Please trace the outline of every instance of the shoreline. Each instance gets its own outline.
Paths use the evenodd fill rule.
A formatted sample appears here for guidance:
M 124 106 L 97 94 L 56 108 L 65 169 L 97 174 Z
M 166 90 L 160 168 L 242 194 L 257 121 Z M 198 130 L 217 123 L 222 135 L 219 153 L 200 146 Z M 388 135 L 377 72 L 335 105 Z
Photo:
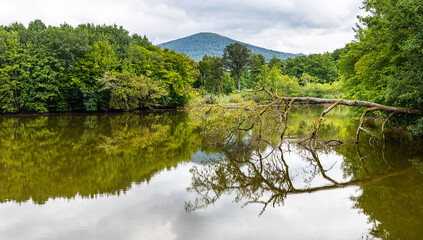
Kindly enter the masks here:
M 43 113 L 31 112 L 9 113 L 0 113 L 0 117 L 19 117 L 40 116 L 58 116 L 79 115 L 99 115 L 112 114 L 133 113 L 143 113 L 162 112 L 166 112 L 177 111 L 185 109 L 184 107 L 180 107 L 176 108 L 168 108 L 148 109 L 144 109 L 132 111 L 77 111 L 55 112 L 47 112 Z

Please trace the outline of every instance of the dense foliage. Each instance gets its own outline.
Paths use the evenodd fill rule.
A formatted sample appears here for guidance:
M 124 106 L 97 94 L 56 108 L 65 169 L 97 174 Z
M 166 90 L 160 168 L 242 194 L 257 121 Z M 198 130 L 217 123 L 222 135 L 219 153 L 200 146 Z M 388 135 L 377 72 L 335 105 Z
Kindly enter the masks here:
M 369 15 L 360 18 L 360 24 L 356 29 L 356 41 L 347 45 L 348 52 L 341 56 L 339 65 L 342 84 L 346 98 L 368 100 L 389 105 L 423 109 L 423 2 L 419 0 L 365 0 L 363 4 Z
M 121 110 L 130 110 L 154 106 L 173 107 L 184 105 L 188 100 L 187 91 L 197 77 L 196 63 L 188 57 L 173 51 L 163 50 L 152 45 L 145 36 L 134 35 L 130 36 L 128 31 L 121 27 L 113 26 L 97 26 L 90 24 L 85 24 L 74 27 L 64 24 L 58 27 L 52 26 L 47 26 L 39 20 L 35 20 L 26 27 L 18 23 L 0 27 L 0 112 L 43 112 L 76 110 L 89 111 L 114 109 Z
M 231 93 L 233 89 L 233 85 L 234 85 L 229 73 L 224 69 L 224 64 L 221 58 L 212 56 L 205 55 L 199 63 L 199 67 L 200 75 L 194 86 L 198 88 L 200 87 L 210 93 L 222 95 L 223 94 L 227 94 Z
M 341 57 L 340 68 L 346 96 L 354 98 L 407 107 L 423 108 L 423 81 L 422 77 L 423 63 L 422 51 L 423 47 L 423 2 L 414 0 L 406 1 L 394 1 L 388 0 L 376 1 L 368 0 L 363 3 L 370 16 L 360 18 L 361 25 L 356 30 L 357 41 L 349 44 L 349 51 Z
M 287 59 L 284 66 L 286 74 L 300 78 L 305 74 L 308 74 L 316 78 L 316 81 L 320 83 L 333 82 L 337 80 L 338 76 L 338 71 L 334 59 L 330 53 L 323 54 L 313 54 L 306 56 L 301 56 L 291 59 Z
M 267 89 L 284 96 L 303 96 L 320 97 L 341 98 L 342 94 L 337 76 L 338 69 L 333 54 L 314 54 L 307 56 L 301 56 L 293 59 L 281 60 L 274 56 L 268 63 L 263 55 L 253 53 L 249 58 L 247 53 L 243 54 L 234 54 L 238 51 L 232 51 L 231 55 L 238 55 L 246 57 L 234 72 L 233 66 L 228 65 L 228 57 L 230 54 L 228 49 L 227 55 L 221 58 L 205 56 L 199 63 L 200 76 L 197 80 L 195 86 L 202 87 L 210 93 L 219 95 L 223 93 L 227 94 L 233 91 L 237 90 L 239 80 L 241 89 L 262 89 L 261 81 Z M 264 100 L 267 94 L 258 94 L 255 100 Z M 231 74 L 229 74 L 222 64 L 227 67 Z

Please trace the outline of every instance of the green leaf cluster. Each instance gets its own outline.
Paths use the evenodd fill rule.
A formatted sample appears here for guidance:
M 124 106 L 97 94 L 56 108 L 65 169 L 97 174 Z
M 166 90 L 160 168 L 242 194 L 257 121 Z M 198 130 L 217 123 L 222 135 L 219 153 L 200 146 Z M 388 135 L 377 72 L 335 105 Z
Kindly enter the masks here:
M 294 76 L 297 78 L 302 78 L 303 74 L 307 74 L 316 78 L 316 81 L 320 83 L 330 83 L 336 81 L 338 78 L 338 71 L 335 60 L 333 58 L 332 54 L 328 53 L 323 54 L 313 54 L 306 56 L 299 56 L 295 58 L 285 60 L 283 63 L 284 67 L 284 71 L 287 75 Z
M 143 108 L 151 108 L 160 106 L 160 99 L 168 94 L 167 93 L 160 82 L 156 82 L 145 76 L 133 76 L 128 72 L 115 73 L 114 72 L 108 73 L 102 78 L 97 81 L 102 85 L 100 90 L 108 100 L 107 105 L 112 109 L 128 111 Z

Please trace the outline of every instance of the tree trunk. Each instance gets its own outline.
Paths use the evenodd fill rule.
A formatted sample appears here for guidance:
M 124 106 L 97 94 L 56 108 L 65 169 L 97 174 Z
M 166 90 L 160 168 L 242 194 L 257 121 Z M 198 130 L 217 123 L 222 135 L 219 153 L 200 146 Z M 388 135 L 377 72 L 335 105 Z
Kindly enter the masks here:
M 237 75 L 238 89 L 238 94 L 240 95 L 241 90 L 240 87 L 240 76 Z
M 365 101 L 354 100 L 332 99 L 319 98 L 305 97 L 281 97 L 274 95 L 271 96 L 277 99 L 292 100 L 306 102 L 325 103 L 329 103 L 334 104 L 324 111 L 321 116 L 316 127 L 312 133 L 312 135 L 307 140 L 316 140 L 318 132 L 320 125 L 324 120 L 323 116 L 328 112 L 335 106 L 340 105 L 352 106 L 367 107 L 367 108 L 363 113 L 360 119 L 360 123 L 357 129 L 356 136 L 356 143 L 358 143 L 359 139 L 360 132 L 363 131 L 367 133 L 372 136 L 369 140 L 369 144 L 371 144 L 371 141 L 376 139 L 376 136 L 371 132 L 363 128 L 363 126 L 366 114 L 371 111 L 381 111 L 386 112 L 390 114 L 386 121 L 382 124 L 383 140 L 386 141 L 385 131 L 385 127 L 389 118 L 396 113 L 401 113 L 413 115 L 423 115 L 423 110 L 418 109 L 414 109 L 399 107 L 395 107 L 378 104 L 373 102 Z
M 355 106 L 373 108 L 378 108 L 373 110 L 375 110 L 382 111 L 390 113 L 394 112 L 397 113 L 402 113 L 414 115 L 423 115 L 423 110 L 418 109 L 414 109 L 399 107 L 395 107 L 378 104 L 373 102 L 365 101 L 354 100 L 334 99 L 317 98 L 309 97 L 280 97 L 281 99 L 290 100 L 294 99 L 297 103 L 299 101 L 303 102 L 326 103 L 331 103 L 332 104 L 337 103 L 337 105 Z

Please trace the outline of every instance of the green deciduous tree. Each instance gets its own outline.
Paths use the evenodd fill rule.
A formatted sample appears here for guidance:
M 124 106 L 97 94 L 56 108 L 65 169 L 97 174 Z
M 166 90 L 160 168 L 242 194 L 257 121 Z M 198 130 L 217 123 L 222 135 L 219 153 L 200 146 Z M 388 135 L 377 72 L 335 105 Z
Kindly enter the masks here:
M 213 57 L 205 55 L 199 63 L 199 69 L 200 73 L 199 77 L 197 81 L 199 86 L 202 86 L 207 91 L 214 94 L 223 94 L 225 86 L 225 79 L 224 68 L 222 60 L 218 57 Z
M 270 60 L 268 64 L 271 69 L 272 67 L 277 66 L 279 68 L 283 71 L 285 70 L 285 66 L 286 62 L 281 60 L 275 56 L 273 56 Z
M 21 81 L 22 88 L 21 93 L 21 110 L 36 112 L 47 112 L 53 108 L 60 109 L 59 105 L 61 104 L 61 97 L 59 80 L 61 77 L 63 70 L 58 59 L 42 46 L 31 45 L 28 50 L 31 57 L 29 63 L 30 66 L 29 71 L 29 76 Z
M 250 61 L 250 59 L 251 51 L 245 46 L 239 43 L 232 43 L 234 44 L 229 44 L 224 50 L 223 59 L 225 66 L 229 68 L 234 76 L 238 84 L 238 91 L 240 94 L 241 86 L 241 78 L 245 69 L 248 65 Z
M 3 30 L 0 30 L 0 106 L 3 112 L 15 112 L 20 111 L 20 94 L 21 86 L 20 81 L 28 75 L 27 70 L 28 67 L 27 60 L 29 56 L 19 41 L 19 35 L 15 32 L 7 32 Z
M 261 73 L 263 67 L 266 63 L 265 57 L 263 55 L 259 54 L 253 54 L 251 58 L 250 66 L 249 75 L 248 81 L 246 85 L 247 88 L 253 88 L 257 83 L 257 79 Z
M 99 109 L 99 104 L 102 105 L 100 95 L 96 94 L 100 87 L 96 79 L 103 77 L 106 71 L 112 70 L 117 67 L 118 61 L 112 48 L 107 42 L 97 42 L 92 45 L 91 50 L 82 57 L 76 64 L 73 74 L 72 80 L 73 86 L 76 91 L 81 90 L 78 98 L 82 97 L 85 110 L 90 111 L 94 111 Z

